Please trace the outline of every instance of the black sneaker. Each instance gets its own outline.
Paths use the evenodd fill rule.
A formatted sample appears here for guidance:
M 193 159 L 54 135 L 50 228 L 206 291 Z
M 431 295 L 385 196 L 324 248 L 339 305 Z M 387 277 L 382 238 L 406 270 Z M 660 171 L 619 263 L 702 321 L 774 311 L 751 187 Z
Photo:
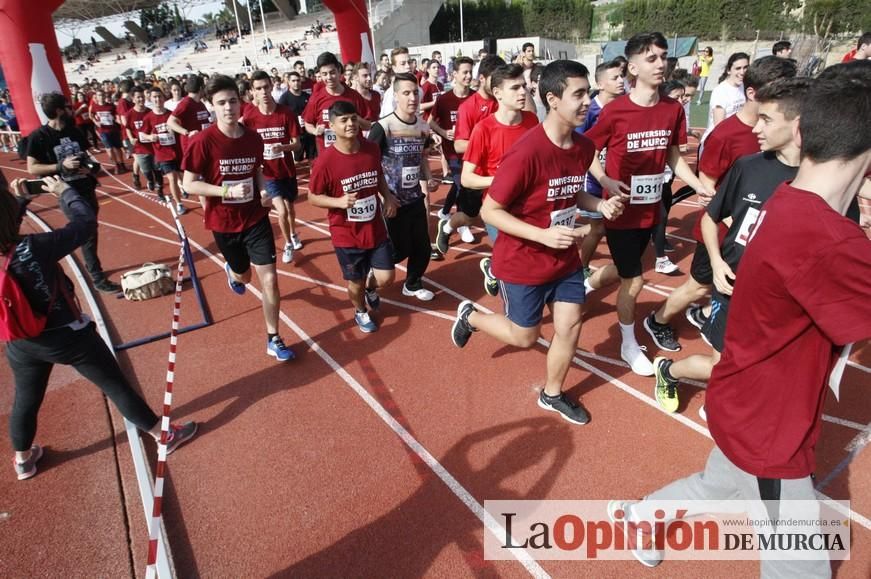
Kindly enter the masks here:
M 479 261 L 479 267 L 483 274 L 484 278 L 484 287 L 487 294 L 491 296 L 498 296 L 499 287 L 498 280 L 493 276 L 491 268 L 491 257 L 485 257 Z
M 132 180 L 133 185 L 135 189 L 140 190 L 142 189 L 141 182 L 139 175 L 134 174 Z
M 438 221 L 435 243 L 436 247 L 441 254 L 447 254 L 449 246 L 450 238 L 451 234 L 447 233 L 443 230 L 444 225 L 448 223 L 448 219 L 443 219 Z
M 168 455 L 175 451 L 179 446 L 188 441 L 195 435 L 198 427 L 197 422 L 188 422 L 181 424 L 171 424 L 170 426 L 168 439 L 166 444 L 167 446 L 167 455 Z
M 554 397 L 549 396 L 542 390 L 538 399 L 538 405 L 543 409 L 559 413 L 564 419 L 575 424 L 584 425 L 590 422 L 590 416 L 583 407 L 567 399 L 564 393 L 560 393 L 558 396 Z
M 148 181 L 147 184 L 147 188 L 150 192 L 154 192 L 156 187 L 155 182 L 151 181 Z
M 669 253 L 675 252 L 676 250 L 674 246 L 668 241 L 666 240 L 664 244 L 664 252 Z
M 443 261 L 444 257 L 438 249 L 436 248 L 435 244 L 431 244 L 431 248 L 430 261 Z
M 107 278 L 101 280 L 93 283 L 94 288 L 101 292 L 106 293 L 117 293 L 121 291 L 122 287 L 118 284 L 111 281 Z
M 656 344 L 660 349 L 675 352 L 681 350 L 681 346 L 674 336 L 674 332 L 669 324 L 661 324 L 655 321 L 655 312 L 650 312 L 652 313 L 643 320 L 643 325 L 648 334 L 651 336 Z
M 688 321 L 699 330 L 701 330 L 708 318 L 704 315 L 702 307 L 693 305 L 685 310 L 685 315 Z
M 460 303 L 457 310 L 457 317 L 452 326 L 452 341 L 458 348 L 462 348 L 466 345 L 475 329 L 471 325 L 468 320 L 469 315 L 476 310 L 473 303 L 469 300 L 465 300 Z

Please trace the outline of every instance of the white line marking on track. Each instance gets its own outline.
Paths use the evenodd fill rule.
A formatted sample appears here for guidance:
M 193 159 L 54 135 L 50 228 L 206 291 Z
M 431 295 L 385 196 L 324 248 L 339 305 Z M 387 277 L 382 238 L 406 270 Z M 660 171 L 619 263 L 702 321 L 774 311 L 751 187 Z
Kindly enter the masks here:
M 131 234 L 178 246 L 182 245 L 179 241 L 153 235 L 143 232 L 117 225 L 103 221 L 98 221 L 99 225 L 123 231 Z

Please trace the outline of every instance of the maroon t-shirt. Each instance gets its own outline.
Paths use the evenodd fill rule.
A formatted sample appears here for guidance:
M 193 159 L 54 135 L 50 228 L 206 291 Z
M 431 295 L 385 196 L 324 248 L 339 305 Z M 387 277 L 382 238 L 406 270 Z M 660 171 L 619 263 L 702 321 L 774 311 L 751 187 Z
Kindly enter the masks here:
M 128 116 L 129 111 L 133 109 L 133 102 L 125 98 L 120 98 L 116 104 L 116 112 L 119 117 L 122 124 L 125 124 L 127 121 L 126 117 Z
M 182 156 L 180 143 L 177 134 L 168 127 L 167 122 L 172 111 L 165 110 L 160 114 L 152 111 L 144 117 L 141 131 L 148 134 L 157 135 L 157 141 L 152 143 L 155 159 L 158 162 L 167 162 L 175 160 L 181 161 Z
M 382 98 L 381 94 L 374 90 L 370 90 L 370 97 L 368 100 L 364 97 L 360 96 L 368 103 L 368 110 L 364 117 L 371 122 L 376 122 L 380 116 L 380 111 L 382 102 Z
M 171 114 L 178 119 L 183 128 L 189 131 L 200 131 L 206 129 L 211 125 L 210 118 L 210 114 L 204 103 L 196 101 L 189 96 L 185 96 L 174 109 Z M 183 150 L 187 148 L 188 137 L 181 134 L 181 145 Z
M 274 152 L 271 147 L 276 144 L 289 144 L 292 138 L 298 138 L 300 133 L 299 123 L 297 115 L 290 108 L 278 104 L 272 114 L 264 115 L 255 105 L 248 108 L 243 118 L 244 125 L 257 131 L 264 143 L 263 157 L 264 161 L 263 171 L 264 177 L 271 180 L 292 178 L 296 176 L 293 154 L 285 151 Z
M 585 177 L 596 150 L 591 141 L 583 135 L 572 131 L 573 146 L 568 149 L 562 149 L 551 142 L 542 126 L 538 125 L 525 133 L 507 152 L 489 190 L 489 195 L 515 217 L 536 227 L 545 228 L 560 225 L 573 226 L 577 210 L 577 197 L 584 189 Z M 506 282 L 525 285 L 540 285 L 557 280 L 581 268 L 581 262 L 577 248 L 574 244 L 564 249 L 553 249 L 542 244 L 500 232 L 493 249 L 492 266 L 494 276 Z
M 730 303 L 724 350 L 720 362 L 714 367 L 706 396 L 708 424 L 715 443 L 736 466 L 757 477 L 791 479 L 806 477 L 816 470 L 814 451 L 820 432 L 822 411 L 829 375 L 842 345 L 871 338 L 871 244 L 859 226 L 835 211 L 818 195 L 794 188 L 787 183 L 781 185 L 763 208 L 749 237 Z
M 458 117 L 458 109 L 471 95 L 463 97 L 458 97 L 452 90 L 439 96 L 435 104 L 432 109 L 431 117 L 443 130 L 448 131 L 455 128 Z M 447 160 L 462 160 L 464 157 L 456 152 L 454 146 L 454 141 L 443 138 L 442 145 L 442 149 Z
M 243 127 L 243 135 L 237 138 L 229 138 L 220 131 L 216 124 L 191 137 L 184 154 L 182 169 L 202 176 L 204 182 L 214 185 L 233 185 L 240 182 L 247 182 L 250 186 L 250 194 L 248 199 L 225 199 L 210 196 L 204 197 L 206 204 L 204 216 L 205 227 L 212 231 L 224 233 L 236 233 L 246 230 L 268 215 L 269 209 L 262 206 L 260 193 L 257 189 L 255 175 L 263 163 L 263 141 L 254 129 Z
M 153 154 L 153 148 L 150 142 L 143 143 L 140 138 L 140 132 L 142 132 L 143 122 L 145 118 L 151 111 L 147 108 L 140 112 L 135 110 L 135 108 L 132 108 L 126 113 L 127 121 L 126 129 L 135 137 L 133 153 L 135 154 L 148 155 Z
M 97 132 L 102 133 L 110 133 L 119 129 L 119 127 L 115 119 L 116 115 L 116 108 L 114 104 L 108 103 L 99 106 L 95 101 L 90 104 L 90 112 L 96 128 Z
M 328 216 L 331 236 L 334 247 L 369 249 L 375 248 L 388 238 L 383 216 L 379 193 L 379 179 L 383 177 L 380 148 L 375 143 L 363 140 L 357 153 L 345 154 L 332 147 L 326 148 L 312 168 L 310 187 L 311 194 L 338 198 L 350 193 L 357 194 L 357 202 L 352 209 L 329 209 Z
M 326 148 L 330 147 L 335 141 L 335 135 L 329 127 L 329 118 L 328 111 L 334 102 L 342 100 L 352 103 L 355 107 L 359 116 L 365 119 L 369 106 L 368 102 L 358 93 L 352 89 L 343 85 L 343 93 L 339 95 L 333 95 L 328 92 L 325 87 L 314 91 L 303 112 L 303 120 L 312 125 L 325 127 L 325 132 L 315 138 L 319 155 Z
M 426 104 L 435 101 L 437 97 L 440 98 L 440 94 L 443 90 L 443 86 L 439 83 L 433 83 L 426 80 L 421 84 L 422 94 L 420 104 Z M 432 108 L 424 113 L 424 118 L 428 119 L 431 114 Z

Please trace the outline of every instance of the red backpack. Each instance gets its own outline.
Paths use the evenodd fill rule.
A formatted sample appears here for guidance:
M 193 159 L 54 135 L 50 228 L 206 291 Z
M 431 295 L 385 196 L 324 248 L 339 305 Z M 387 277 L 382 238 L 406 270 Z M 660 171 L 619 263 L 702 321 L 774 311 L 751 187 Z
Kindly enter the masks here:
M 15 246 L 6 254 L 6 259 L 0 274 L 0 340 L 7 342 L 25 338 L 32 338 L 40 335 L 45 327 L 47 320 L 47 316 L 34 311 L 27 297 L 14 277 L 9 271 L 9 266 L 15 251 Z M 48 310 L 50 311 L 57 293 L 56 288 L 52 295 Z

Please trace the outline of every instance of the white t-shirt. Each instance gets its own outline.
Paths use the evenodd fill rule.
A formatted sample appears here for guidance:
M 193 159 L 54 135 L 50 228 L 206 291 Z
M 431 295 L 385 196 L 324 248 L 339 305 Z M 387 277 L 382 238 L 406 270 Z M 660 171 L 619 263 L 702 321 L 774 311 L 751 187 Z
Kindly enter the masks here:
M 743 84 L 736 87 L 727 81 L 723 81 L 712 92 L 709 106 L 708 123 L 705 136 L 713 130 L 714 122 L 714 111 L 717 107 L 721 108 L 725 111 L 725 115 L 724 119 L 736 114 L 742 108 L 746 101 Z

